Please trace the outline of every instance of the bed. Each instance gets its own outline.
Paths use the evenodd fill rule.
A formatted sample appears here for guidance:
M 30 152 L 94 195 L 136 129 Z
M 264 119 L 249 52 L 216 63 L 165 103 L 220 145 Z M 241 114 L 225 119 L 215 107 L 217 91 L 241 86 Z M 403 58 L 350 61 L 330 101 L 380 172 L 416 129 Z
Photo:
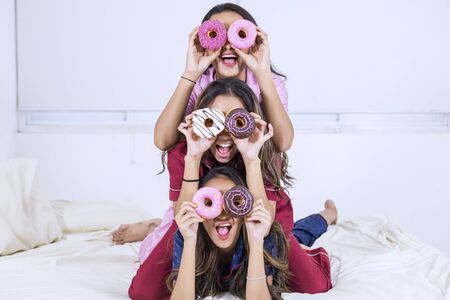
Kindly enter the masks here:
M 383 218 L 367 217 L 342 222 L 332 227 L 313 246 L 323 246 L 329 251 L 331 261 L 333 289 L 329 293 L 313 295 L 291 293 L 284 295 L 284 299 L 420 299 L 450 299 L 450 259 L 435 249 L 411 238 L 397 226 Z M 111 245 L 111 230 L 98 230 L 90 232 L 80 232 L 66 233 L 60 241 L 0 258 L 0 299 L 127 299 L 128 286 L 138 267 L 138 251 L 139 243 L 131 243 L 123 245 Z M 228 295 L 223 295 L 217 299 L 235 299 Z
M 0 256 L 0 299 L 127 299 L 128 286 L 138 267 L 138 255 L 139 243 L 131 243 L 123 245 L 113 245 L 111 241 L 111 233 L 120 223 L 141 220 L 151 217 L 140 210 L 130 207 L 123 203 L 67 201 L 50 201 L 46 207 L 46 221 L 50 220 L 49 215 L 54 212 L 57 222 L 62 227 L 52 237 L 55 241 L 26 250 Z M 292 293 L 284 294 L 284 299 L 396 299 L 433 300 L 450 299 L 450 259 L 436 249 L 417 240 L 401 230 L 399 226 L 389 220 L 379 217 L 369 216 L 348 220 L 341 220 L 337 225 L 331 226 L 327 232 L 317 240 L 313 247 L 322 246 L 328 250 L 331 262 L 332 280 L 333 287 L 328 293 L 312 295 Z M 12 197 L 18 193 L 5 194 L 5 185 L 0 187 L 0 204 L 6 208 L 5 195 Z M 15 224 L 5 222 L 8 216 L 3 209 L 0 213 L 1 221 L 7 225 Z M 45 228 L 47 234 L 54 229 L 56 223 L 47 223 Z M 234 299 L 231 295 L 225 294 L 215 299 Z M 0 231 L 2 241 L 7 235 L 4 226 Z M 20 185 L 28 180 L 22 179 L 15 182 Z M 28 239 L 37 236 L 31 234 L 28 227 Z M 11 178 L 11 172 L 5 172 L 6 177 Z M 32 204 L 23 202 L 20 207 Z M 39 228 L 35 223 L 31 229 Z M 39 225 L 45 219 L 39 218 Z M 2 173 L 0 167 L 0 186 Z M 26 172 L 35 172 L 33 168 Z

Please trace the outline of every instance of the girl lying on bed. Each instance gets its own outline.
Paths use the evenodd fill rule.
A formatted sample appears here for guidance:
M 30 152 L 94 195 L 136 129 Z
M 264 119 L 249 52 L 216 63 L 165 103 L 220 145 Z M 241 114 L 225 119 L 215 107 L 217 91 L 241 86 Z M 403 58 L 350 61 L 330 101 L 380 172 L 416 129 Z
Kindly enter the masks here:
M 270 213 L 264 206 L 262 199 L 257 199 L 254 203 L 250 213 L 242 217 L 234 217 L 224 209 L 218 217 L 211 219 L 205 219 L 198 215 L 195 209 L 197 205 L 192 202 L 184 202 L 175 218 L 178 228 L 175 234 L 172 271 L 167 279 L 167 283 L 172 293 L 171 299 L 195 299 L 199 297 L 212 296 L 222 292 L 229 292 L 238 297 L 248 299 L 280 299 L 282 292 L 287 292 L 288 264 L 288 244 L 280 225 L 276 222 L 272 223 Z M 200 187 L 208 187 L 217 189 L 223 194 L 237 185 L 246 186 L 245 180 L 242 174 L 234 168 L 226 166 L 212 168 L 200 181 Z

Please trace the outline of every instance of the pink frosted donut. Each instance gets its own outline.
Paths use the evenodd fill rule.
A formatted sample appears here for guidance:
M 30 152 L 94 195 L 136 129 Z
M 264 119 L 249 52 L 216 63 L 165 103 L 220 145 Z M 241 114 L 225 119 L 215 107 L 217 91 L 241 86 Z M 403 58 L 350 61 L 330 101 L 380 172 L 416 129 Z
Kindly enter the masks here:
M 200 43 L 203 48 L 214 51 L 219 49 L 223 47 L 226 42 L 227 32 L 225 26 L 221 21 L 215 20 L 208 20 L 203 22 L 199 28 L 198 34 Z
M 239 49 L 246 49 L 251 47 L 254 43 L 257 35 L 256 30 L 256 25 L 249 21 L 244 19 L 240 19 L 232 23 L 228 30 L 228 41 L 235 47 Z
M 198 205 L 195 209 L 198 215 L 206 219 L 213 219 L 217 217 L 221 214 L 223 206 L 223 200 L 222 195 L 220 191 L 214 188 L 208 187 L 201 188 L 193 195 L 192 202 Z

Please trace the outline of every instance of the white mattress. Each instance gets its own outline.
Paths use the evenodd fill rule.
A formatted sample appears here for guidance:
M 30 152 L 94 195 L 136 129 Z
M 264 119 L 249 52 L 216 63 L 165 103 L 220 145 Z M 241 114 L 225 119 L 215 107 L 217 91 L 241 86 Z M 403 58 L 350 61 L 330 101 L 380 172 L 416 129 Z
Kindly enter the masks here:
M 327 293 L 312 295 L 291 293 L 284 295 L 284 299 L 397 299 L 412 299 L 417 300 L 450 299 L 450 260 L 440 252 L 411 238 L 395 225 L 382 218 L 368 217 L 344 222 L 331 228 L 316 242 L 315 246 L 323 246 L 328 250 L 331 260 L 333 289 Z M 0 258 L 0 299 L 127 299 L 128 286 L 138 267 L 137 259 L 138 243 L 119 246 L 110 244 L 110 231 L 94 231 L 96 232 L 67 234 L 62 241 L 34 249 Z M 224 295 L 218 299 L 234 299 L 228 295 Z

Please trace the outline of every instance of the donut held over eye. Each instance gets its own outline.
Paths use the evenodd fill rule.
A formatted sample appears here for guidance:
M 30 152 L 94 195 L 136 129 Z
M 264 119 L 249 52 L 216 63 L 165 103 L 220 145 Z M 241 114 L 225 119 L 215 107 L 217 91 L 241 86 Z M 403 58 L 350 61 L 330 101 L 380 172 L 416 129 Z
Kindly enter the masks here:
M 202 47 L 208 50 L 215 51 L 221 48 L 225 45 L 227 37 L 227 33 L 225 25 L 221 21 L 215 20 L 207 20 L 200 25 L 198 33 L 199 40 Z
M 245 187 L 241 185 L 236 185 L 225 193 L 223 197 L 224 201 L 224 207 L 227 212 L 234 217 L 238 218 L 247 215 L 251 210 L 253 206 L 253 197 L 249 190 Z
M 227 37 L 228 35 L 228 40 L 234 48 L 242 49 L 246 49 L 251 47 L 255 42 L 257 34 L 256 29 L 256 25 L 249 21 L 244 19 L 236 21 L 232 23 L 228 30 Z
M 210 187 L 202 187 L 193 195 L 192 202 L 198 205 L 195 209 L 198 215 L 206 219 L 213 219 L 217 217 L 221 214 L 223 206 L 223 200 L 222 195 L 220 191 L 214 188 Z
M 225 127 L 228 132 L 235 137 L 241 139 L 249 137 L 253 132 L 255 128 L 255 123 L 254 119 L 249 112 L 242 108 L 236 108 L 227 113 L 225 123 Z
M 225 115 L 219 110 L 215 108 L 204 108 L 193 111 L 192 126 L 194 133 L 201 138 L 205 138 L 208 139 L 218 135 L 218 134 L 224 130 L 225 126 Z

